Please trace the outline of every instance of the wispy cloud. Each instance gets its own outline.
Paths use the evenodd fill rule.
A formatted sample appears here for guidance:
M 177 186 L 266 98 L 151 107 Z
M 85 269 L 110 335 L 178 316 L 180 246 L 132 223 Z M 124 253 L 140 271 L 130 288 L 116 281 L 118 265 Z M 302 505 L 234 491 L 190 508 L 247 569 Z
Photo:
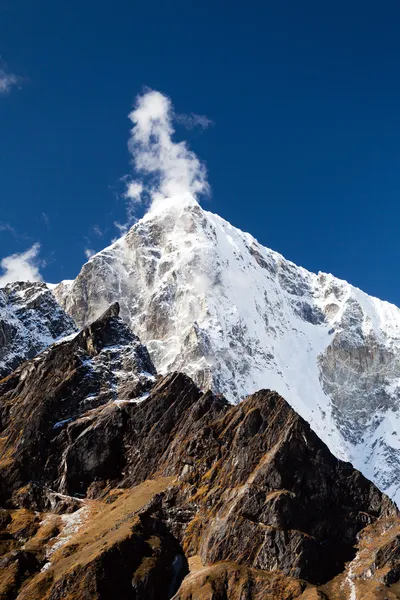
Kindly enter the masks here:
M 91 227 L 90 232 L 88 236 L 83 236 L 84 244 L 84 255 L 88 261 L 97 251 L 92 247 L 97 244 L 92 239 L 94 235 L 99 238 L 102 238 L 104 235 L 104 233 L 97 224 Z
M 175 120 L 186 128 L 191 129 L 199 128 L 204 130 L 208 128 L 215 123 L 205 115 L 201 115 L 194 113 L 189 114 L 175 114 Z
M 17 240 L 21 241 L 26 239 L 27 243 L 32 242 L 32 238 L 29 237 L 26 233 L 22 233 L 16 230 L 10 223 L 6 222 L 0 222 L 0 233 L 3 232 L 7 232 Z
M 88 260 L 96 253 L 95 250 L 88 248 L 87 247 L 84 251 L 84 253 L 86 257 Z
M 0 222 L 0 232 L 4 231 L 8 232 L 14 236 L 14 237 L 18 237 L 18 235 L 15 229 L 8 223 L 4 222 Z
M 41 218 L 45 225 L 48 230 L 50 229 L 50 220 L 47 214 L 48 213 L 42 212 L 41 214 Z
M 94 234 L 98 236 L 99 237 L 103 237 L 103 232 L 98 225 L 94 225 L 92 229 L 93 229 Z
M 32 247 L 22 253 L 17 253 L 4 258 L 0 262 L 0 267 L 3 272 L 0 276 L 0 287 L 4 286 L 8 283 L 16 281 L 42 281 L 42 277 L 39 269 L 44 263 L 38 259 L 40 248 L 40 243 L 35 243 Z
M 132 213 L 133 209 L 128 205 L 128 211 L 127 209 L 128 217 L 128 222 L 124 223 L 122 223 L 118 221 L 114 221 L 113 225 L 119 231 L 119 235 L 122 236 L 126 234 L 129 228 L 136 220 L 134 217 L 129 217 Z M 113 244 L 116 240 L 117 242 L 118 237 L 115 237 L 111 240 Z
M 140 178 L 127 178 L 125 196 L 127 201 L 128 225 L 134 221 L 134 215 L 138 205 L 142 203 L 151 203 L 175 196 L 189 194 L 195 197 L 202 194 L 208 194 L 210 189 L 207 179 L 207 171 L 205 165 L 188 146 L 185 141 L 177 142 L 173 139 L 175 131 L 173 125 L 174 118 L 186 126 L 191 128 L 197 126 L 205 128 L 212 124 L 208 118 L 202 115 L 175 115 L 171 100 L 163 94 L 154 90 L 149 90 L 137 97 L 135 106 L 129 117 L 133 124 L 128 146 L 132 157 L 132 163 L 135 171 Z M 115 224 L 123 232 L 127 226 L 119 224 Z
M 14 74 L 6 72 L 3 68 L 0 68 L 0 95 L 5 95 L 9 93 L 11 89 L 20 83 L 20 78 Z
M 133 203 L 140 202 L 141 196 L 144 190 L 143 185 L 143 184 L 137 181 L 130 181 L 127 186 L 126 193 L 126 198 L 130 199 Z
M 130 224 L 134 223 L 136 219 L 135 215 L 137 208 L 144 200 L 146 192 L 144 187 L 142 183 L 138 181 L 128 181 L 125 194 L 125 198 L 127 201 L 127 217 L 128 221 L 126 225 L 122 225 L 116 221 L 115 226 L 120 229 L 121 233 L 123 232 L 124 228 L 127 229 Z

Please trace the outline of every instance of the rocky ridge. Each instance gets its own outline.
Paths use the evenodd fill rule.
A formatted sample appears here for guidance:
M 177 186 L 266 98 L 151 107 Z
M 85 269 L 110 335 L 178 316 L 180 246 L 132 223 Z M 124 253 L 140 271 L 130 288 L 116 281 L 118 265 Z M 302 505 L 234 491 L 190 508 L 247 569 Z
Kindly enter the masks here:
M 135 331 L 146 345 L 159 373 L 164 374 L 175 370 L 187 373 L 199 387 L 221 393 L 233 403 L 262 388 L 277 390 L 305 420 L 337 456 L 352 463 L 394 499 L 399 499 L 400 450 L 400 312 L 397 307 L 371 297 L 347 283 L 325 273 L 313 274 L 293 264 L 220 218 L 202 209 L 191 196 L 168 199 L 134 225 L 125 236 L 89 260 L 74 281 L 60 284 L 54 291 L 62 307 L 83 327 L 92 321 L 112 302 L 120 301 L 122 318 Z
M 0 381 L 0 599 L 7 600 L 145 599 L 210 600 L 269 598 L 290 600 L 311 598 L 348 599 L 353 588 L 366 590 L 377 598 L 399 598 L 400 560 L 397 543 L 399 522 L 396 506 L 359 472 L 349 464 L 336 459 L 308 425 L 278 393 L 263 389 L 233 407 L 222 396 L 200 390 L 188 376 L 177 372 L 158 377 L 146 349 L 118 316 L 119 307 L 115 304 L 96 321 L 75 336 L 54 345 Z
M 46 284 L 35 282 L 18 282 L 9 284 L 0 290 L 0 377 L 4 377 L 18 366 L 24 360 L 32 358 L 55 341 L 78 331 L 72 319 L 60 307 Z

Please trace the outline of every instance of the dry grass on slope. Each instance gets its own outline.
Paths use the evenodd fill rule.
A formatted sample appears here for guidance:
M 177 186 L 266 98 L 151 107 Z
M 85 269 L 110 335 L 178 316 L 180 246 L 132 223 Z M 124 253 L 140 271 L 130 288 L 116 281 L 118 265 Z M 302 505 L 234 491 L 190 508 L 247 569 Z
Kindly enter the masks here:
M 85 520 L 67 542 L 53 553 L 50 559 L 51 564 L 47 570 L 40 572 L 24 585 L 18 596 L 18 600 L 45 600 L 50 597 L 66 600 L 78 600 L 91 597 L 96 598 L 95 579 L 94 573 L 101 570 L 103 557 L 111 556 L 113 552 L 123 555 L 126 542 L 143 544 L 138 513 L 153 497 L 174 483 L 172 476 L 152 481 L 146 481 L 137 487 L 125 490 L 114 490 L 103 500 L 87 501 L 88 511 Z M 149 545 L 157 545 L 158 541 L 148 538 L 144 541 Z M 85 573 L 90 574 L 86 580 Z M 94 586 L 92 590 L 87 587 Z

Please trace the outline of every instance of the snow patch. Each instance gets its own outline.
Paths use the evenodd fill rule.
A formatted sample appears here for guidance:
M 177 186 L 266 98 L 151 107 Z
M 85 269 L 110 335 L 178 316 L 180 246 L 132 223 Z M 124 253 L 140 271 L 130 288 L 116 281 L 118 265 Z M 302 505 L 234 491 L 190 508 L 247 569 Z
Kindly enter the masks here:
M 54 553 L 66 544 L 78 531 L 88 517 L 89 513 L 89 507 L 86 505 L 73 513 L 60 516 L 62 524 L 62 528 L 59 534 L 53 540 L 50 540 L 51 544 L 46 553 L 46 558 L 50 559 Z M 49 559 L 42 568 L 41 571 L 45 571 L 50 568 L 52 563 Z

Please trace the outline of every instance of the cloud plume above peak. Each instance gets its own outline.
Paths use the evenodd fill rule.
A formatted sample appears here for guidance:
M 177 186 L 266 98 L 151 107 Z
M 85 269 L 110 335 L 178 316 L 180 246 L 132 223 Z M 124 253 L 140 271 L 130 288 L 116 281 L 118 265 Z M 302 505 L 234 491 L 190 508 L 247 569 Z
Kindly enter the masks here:
M 160 92 L 154 90 L 150 90 L 138 96 L 134 110 L 128 115 L 133 124 L 129 143 L 129 147 L 135 172 L 140 176 L 140 181 L 135 179 L 127 181 L 126 197 L 131 204 L 131 212 L 138 203 L 145 201 L 157 201 L 174 196 L 190 194 L 196 196 L 209 193 L 206 167 L 189 147 L 185 141 L 175 142 L 173 138 L 175 131 L 173 125 L 175 116 L 171 100 Z
M 33 246 L 24 252 L 14 254 L 4 258 L 0 262 L 0 268 L 4 271 L 0 276 L 0 287 L 2 287 L 9 283 L 17 281 L 43 281 L 39 269 L 41 265 L 38 260 L 38 256 L 40 249 L 40 244 L 36 243 Z

